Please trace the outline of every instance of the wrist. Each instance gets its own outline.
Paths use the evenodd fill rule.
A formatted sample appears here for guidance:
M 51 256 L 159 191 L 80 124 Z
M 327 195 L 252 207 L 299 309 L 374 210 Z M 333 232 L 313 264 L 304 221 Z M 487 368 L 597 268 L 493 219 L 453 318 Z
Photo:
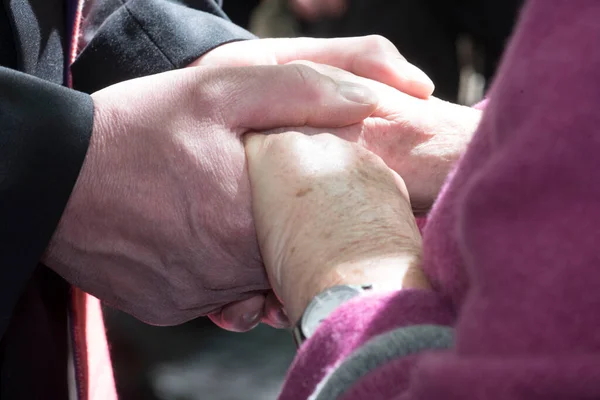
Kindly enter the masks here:
M 296 323 L 312 299 L 320 293 L 331 287 L 339 285 L 373 285 L 372 291 L 386 291 L 399 290 L 408 288 L 429 289 L 429 283 L 419 267 L 420 261 L 420 252 L 413 252 L 400 255 L 390 256 L 381 256 L 328 266 L 319 269 L 313 274 L 297 280 L 294 285 L 289 285 L 282 290 L 282 299 L 291 322 Z

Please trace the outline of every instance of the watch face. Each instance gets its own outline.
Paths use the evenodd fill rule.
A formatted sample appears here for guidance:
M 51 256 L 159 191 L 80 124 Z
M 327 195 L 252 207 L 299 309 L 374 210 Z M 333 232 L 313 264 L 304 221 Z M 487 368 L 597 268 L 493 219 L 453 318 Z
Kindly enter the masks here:
M 321 322 L 329 316 L 337 307 L 360 294 L 362 291 L 360 287 L 344 286 L 335 286 L 321 293 L 311 301 L 304 313 L 301 322 L 301 326 L 302 332 L 306 338 L 311 337 L 314 333 Z

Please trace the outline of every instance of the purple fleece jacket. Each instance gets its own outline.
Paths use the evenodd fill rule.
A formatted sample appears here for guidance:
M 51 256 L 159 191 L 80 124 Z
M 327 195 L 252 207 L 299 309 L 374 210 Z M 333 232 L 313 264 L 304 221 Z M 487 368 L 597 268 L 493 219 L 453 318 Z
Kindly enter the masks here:
M 435 291 L 402 291 L 391 294 L 375 294 L 346 303 L 322 324 L 315 336 L 302 347 L 288 375 L 280 399 L 287 400 L 307 399 L 330 369 L 375 336 L 399 327 L 421 324 L 449 325 L 455 328 L 455 344 L 450 350 L 425 352 L 392 361 L 361 378 L 341 398 L 345 400 L 371 399 L 497 399 L 600 399 L 600 0 L 528 0 L 490 92 L 488 105 L 473 141 L 440 195 L 424 231 L 424 266 Z

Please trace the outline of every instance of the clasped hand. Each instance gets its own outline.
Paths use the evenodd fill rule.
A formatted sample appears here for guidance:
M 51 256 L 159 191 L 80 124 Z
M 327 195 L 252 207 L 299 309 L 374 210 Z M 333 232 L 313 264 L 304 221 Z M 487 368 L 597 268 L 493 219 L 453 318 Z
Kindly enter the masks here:
M 250 185 L 242 136 L 248 132 L 264 131 L 285 126 L 300 126 L 312 135 L 324 130 L 358 143 L 380 155 L 388 165 L 404 177 L 414 204 L 429 205 L 449 167 L 465 146 L 478 116 L 469 109 L 424 99 L 434 90 L 429 80 L 421 78 L 389 42 L 373 37 L 326 41 L 306 39 L 238 42 L 218 47 L 189 68 L 116 84 L 92 95 L 95 106 L 94 129 L 88 153 L 68 205 L 42 261 L 73 284 L 144 321 L 160 325 L 176 324 L 206 314 L 226 329 L 247 330 L 280 307 L 271 290 L 259 248 L 252 214 Z M 361 79 L 347 72 L 319 65 L 283 65 L 300 58 L 333 65 L 366 77 Z M 445 119 L 463 114 L 467 123 L 451 124 L 451 128 L 436 130 Z M 438 141 L 443 136 L 444 150 L 428 151 L 427 144 Z M 428 170 L 442 179 L 427 179 Z M 434 109 L 439 117 L 423 118 Z

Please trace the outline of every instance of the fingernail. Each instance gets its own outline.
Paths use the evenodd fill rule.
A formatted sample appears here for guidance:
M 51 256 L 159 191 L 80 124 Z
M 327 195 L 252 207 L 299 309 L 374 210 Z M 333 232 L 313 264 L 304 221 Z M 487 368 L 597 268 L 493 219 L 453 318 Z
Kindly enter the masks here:
M 244 323 L 248 325 L 252 325 L 258 323 L 261 314 L 260 310 L 256 312 L 252 313 L 245 313 L 242 318 L 243 318 Z
M 397 60 L 395 61 L 397 68 L 401 70 L 403 75 L 406 79 L 421 83 L 428 86 L 434 86 L 433 81 L 428 77 L 426 73 L 414 65 L 404 60 Z
M 378 103 L 378 98 L 375 92 L 369 88 L 363 85 L 358 84 L 349 82 L 338 82 L 339 93 L 345 98 L 349 101 L 361 104 L 368 105 L 374 105 Z

